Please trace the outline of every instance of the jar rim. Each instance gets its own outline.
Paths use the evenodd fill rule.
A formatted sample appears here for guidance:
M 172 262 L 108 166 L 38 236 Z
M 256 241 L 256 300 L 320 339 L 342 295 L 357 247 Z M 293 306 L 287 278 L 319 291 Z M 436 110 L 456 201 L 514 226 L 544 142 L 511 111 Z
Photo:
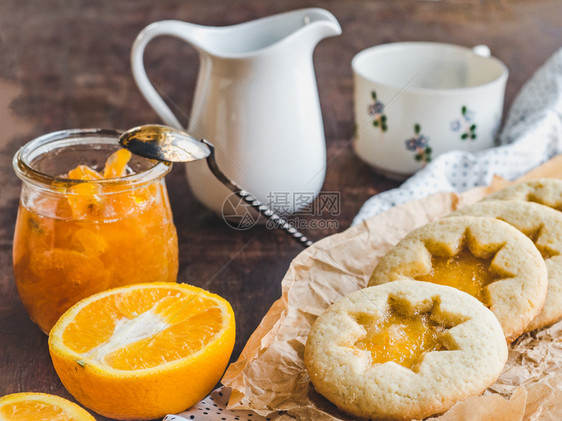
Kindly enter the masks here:
M 94 139 L 100 143 L 114 144 L 123 131 L 113 129 L 87 128 L 85 129 L 71 129 L 56 131 L 42 135 L 33 139 L 21 147 L 14 156 L 12 164 L 16 174 L 21 180 L 41 185 L 52 185 L 54 181 L 72 184 L 92 182 L 87 180 L 78 180 L 44 173 L 32 167 L 29 163 L 42 153 L 32 154 L 44 148 L 48 152 L 47 146 L 57 144 L 61 147 L 74 144 L 81 140 L 88 138 Z M 132 188 L 152 182 L 163 177 L 171 171 L 172 163 L 146 159 L 155 162 L 153 166 L 143 171 L 121 177 L 96 180 L 94 182 L 104 185 L 121 185 L 125 183 Z

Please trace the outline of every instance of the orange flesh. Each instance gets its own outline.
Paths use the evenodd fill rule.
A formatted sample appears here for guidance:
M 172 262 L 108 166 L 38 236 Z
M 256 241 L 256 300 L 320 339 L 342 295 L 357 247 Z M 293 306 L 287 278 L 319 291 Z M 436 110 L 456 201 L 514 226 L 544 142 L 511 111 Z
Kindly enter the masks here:
M 86 166 L 79 166 L 69 172 L 69 176 L 92 181 L 73 185 L 64 190 L 65 194 L 42 195 L 34 200 L 30 207 L 20 203 L 16 225 L 13 256 L 15 281 L 22 301 L 31 317 L 43 331 L 48 332 L 64 311 L 83 298 L 109 288 L 136 283 L 163 281 L 175 282 L 178 268 L 177 238 L 165 187 L 160 181 L 139 188 L 128 190 L 121 185 L 118 192 L 115 186 L 103 186 L 95 181 L 100 174 Z M 129 158 L 121 154 L 114 158 L 110 157 L 104 173 L 114 171 L 124 172 Z M 65 188 L 58 183 L 56 187 L 58 191 Z M 113 170 L 111 164 L 119 168 Z
M 62 408 L 35 400 L 24 400 L 3 405 L 0 409 L 0 419 L 8 421 L 72 421 L 74 418 L 66 413 Z
M 62 340 L 68 348 L 85 356 L 87 360 L 93 360 L 100 364 L 119 370 L 135 370 L 153 367 L 189 356 L 205 347 L 221 330 L 224 323 L 223 314 L 217 303 L 201 294 L 182 294 L 177 291 L 155 288 L 148 294 L 142 294 L 142 290 L 133 290 L 125 294 L 113 294 L 93 302 L 81 310 L 66 328 Z M 99 317 L 99 315 L 109 313 L 112 317 Z
M 485 287 L 496 280 L 497 276 L 490 270 L 490 265 L 493 258 L 480 258 L 475 256 L 466 248 L 455 256 L 449 257 L 432 256 L 432 268 L 429 273 L 416 277 L 416 280 L 430 282 L 453 287 L 470 294 L 484 303 L 486 298 Z
M 357 348 L 371 352 L 371 364 L 380 364 L 391 361 L 413 370 L 417 368 L 427 352 L 445 350 L 439 339 L 445 328 L 432 321 L 428 313 L 409 317 L 393 313 L 388 317 L 373 324 L 364 324 L 368 334 L 353 345 Z M 361 320 L 358 322 L 363 325 Z

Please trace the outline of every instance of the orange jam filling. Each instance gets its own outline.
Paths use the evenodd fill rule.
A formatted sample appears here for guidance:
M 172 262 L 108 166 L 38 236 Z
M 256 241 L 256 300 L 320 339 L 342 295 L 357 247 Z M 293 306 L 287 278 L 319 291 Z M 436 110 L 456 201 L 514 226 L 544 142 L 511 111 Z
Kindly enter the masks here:
M 410 317 L 394 313 L 388 317 L 371 325 L 366 324 L 360 320 L 358 322 L 364 325 L 367 331 L 367 335 L 359 341 L 355 342 L 354 347 L 361 350 L 370 351 L 372 364 L 380 364 L 391 361 L 415 371 L 422 361 L 425 354 L 432 351 L 447 350 L 440 342 L 440 337 L 446 329 L 430 319 L 430 314 L 426 313 Z
M 497 279 L 497 275 L 490 270 L 490 265 L 493 258 L 482 258 L 475 256 L 466 248 L 454 256 L 448 257 L 432 256 L 432 267 L 430 273 L 416 277 L 417 280 L 429 282 L 454 287 L 473 296 L 483 302 L 486 298 L 485 287 Z

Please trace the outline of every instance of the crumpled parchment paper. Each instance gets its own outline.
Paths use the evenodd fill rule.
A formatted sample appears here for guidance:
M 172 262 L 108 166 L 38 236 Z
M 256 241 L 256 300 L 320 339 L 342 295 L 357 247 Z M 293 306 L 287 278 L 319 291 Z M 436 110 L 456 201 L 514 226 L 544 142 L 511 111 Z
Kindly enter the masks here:
M 239 359 L 229 367 L 221 382 L 232 389 L 229 405 L 229 409 L 250 409 L 261 415 L 280 420 L 352 420 L 348 416 L 338 411 L 336 407 L 316 392 L 310 383 L 303 361 L 304 348 L 309 330 L 316 317 L 337 299 L 358 289 L 366 287 L 369 277 L 379 258 L 411 230 L 443 216 L 460 207 L 477 201 L 486 195 L 510 183 L 496 178 L 491 186 L 478 188 L 462 194 L 440 193 L 401 205 L 366 220 L 342 233 L 334 235 L 317 242 L 294 259 L 282 282 L 282 297 L 274 303 L 246 345 Z M 511 345 L 509 358 L 502 376 L 481 396 L 473 397 L 458 403 L 445 413 L 432 419 L 441 421 L 464 420 L 516 421 L 521 420 L 562 420 L 562 321 L 550 327 L 524 335 Z M 525 176 L 521 180 L 543 177 L 562 178 L 562 156 L 558 156 Z

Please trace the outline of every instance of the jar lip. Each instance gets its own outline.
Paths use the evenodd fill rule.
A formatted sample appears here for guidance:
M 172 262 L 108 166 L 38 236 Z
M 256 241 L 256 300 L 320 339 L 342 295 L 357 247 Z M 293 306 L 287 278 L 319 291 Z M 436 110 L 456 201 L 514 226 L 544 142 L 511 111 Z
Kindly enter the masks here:
M 17 176 L 22 180 L 41 185 L 51 185 L 54 181 L 72 184 L 77 184 L 91 182 L 87 180 L 80 180 L 67 178 L 44 173 L 34 168 L 28 163 L 41 153 L 34 156 L 33 152 L 50 144 L 54 144 L 59 143 L 61 147 L 67 144 L 74 144 L 77 140 L 85 138 L 96 139 L 99 143 L 116 144 L 116 140 L 120 137 L 123 131 L 112 129 L 90 128 L 84 129 L 71 129 L 56 131 L 42 135 L 33 139 L 21 147 L 14 156 L 12 164 Z M 152 182 L 163 177 L 171 171 L 172 164 L 168 162 L 161 162 L 150 160 L 154 162 L 154 165 L 144 171 L 121 177 L 115 178 L 95 180 L 96 183 L 107 185 L 121 185 L 125 183 L 132 187 L 136 187 L 140 185 Z

